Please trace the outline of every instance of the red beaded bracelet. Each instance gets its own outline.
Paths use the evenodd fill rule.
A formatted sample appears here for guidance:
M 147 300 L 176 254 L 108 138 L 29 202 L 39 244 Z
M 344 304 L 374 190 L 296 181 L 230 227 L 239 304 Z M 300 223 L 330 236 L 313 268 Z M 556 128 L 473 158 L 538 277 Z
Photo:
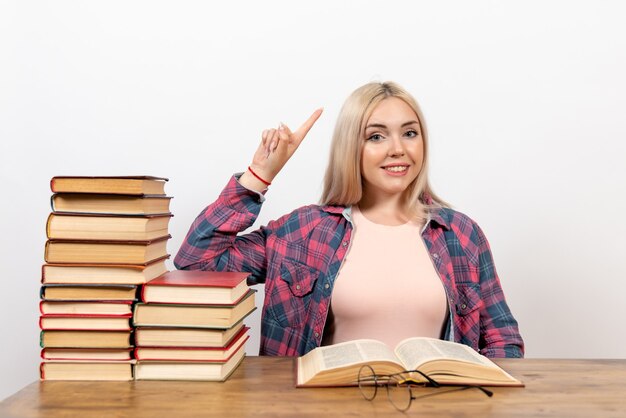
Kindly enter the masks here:
M 272 185 L 270 184 L 272 183 L 265 180 L 258 175 L 252 170 L 250 166 L 249 165 L 248 169 L 252 175 L 258 179 L 260 181 L 266 185 L 268 186 Z

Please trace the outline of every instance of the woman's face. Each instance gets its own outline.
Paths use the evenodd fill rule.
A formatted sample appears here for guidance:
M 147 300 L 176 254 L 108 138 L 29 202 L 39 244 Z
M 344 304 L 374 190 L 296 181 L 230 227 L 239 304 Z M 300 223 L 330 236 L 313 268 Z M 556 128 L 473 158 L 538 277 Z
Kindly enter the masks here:
M 366 124 L 361 157 L 361 172 L 363 180 L 363 189 L 364 197 L 375 200 L 399 197 L 417 177 L 421 171 L 424 150 L 421 129 L 417 115 L 407 103 L 397 97 L 390 97 L 385 99 L 376 106 Z

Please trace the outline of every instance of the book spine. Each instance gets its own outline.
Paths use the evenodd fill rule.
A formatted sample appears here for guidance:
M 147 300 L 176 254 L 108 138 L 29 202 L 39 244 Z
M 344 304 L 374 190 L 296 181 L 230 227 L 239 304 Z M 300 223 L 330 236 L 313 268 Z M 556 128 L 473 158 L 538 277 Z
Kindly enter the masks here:
M 142 286 L 141 287 L 140 295 L 141 297 L 141 301 L 145 303 L 146 302 L 145 297 L 145 292 L 147 285 L 147 283 Z
M 44 260 L 47 264 L 49 261 L 48 262 L 48 257 L 50 241 L 51 240 L 47 240 L 45 244 L 44 255 Z
M 46 222 L 46 236 L 49 240 L 50 239 L 51 233 L 51 224 L 54 214 L 52 213 L 50 213 Z

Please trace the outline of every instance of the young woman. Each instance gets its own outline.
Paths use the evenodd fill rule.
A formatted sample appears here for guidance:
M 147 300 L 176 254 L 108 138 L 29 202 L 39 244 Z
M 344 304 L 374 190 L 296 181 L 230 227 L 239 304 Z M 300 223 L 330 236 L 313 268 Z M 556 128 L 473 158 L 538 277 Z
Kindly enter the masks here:
M 393 346 L 404 338 L 419 336 L 442 338 L 466 344 L 489 357 L 523 357 L 523 343 L 517 324 L 508 307 L 496 273 L 488 243 L 482 231 L 470 218 L 450 208 L 432 192 L 427 176 L 428 138 L 423 116 L 414 98 L 394 82 L 367 84 L 354 91 L 346 101 L 337 120 L 320 204 L 302 207 L 250 233 L 238 234 L 253 224 L 261 208 L 268 186 L 293 154 L 321 114 L 320 108 L 294 133 L 285 126 L 263 131 L 261 142 L 247 170 L 232 177 L 216 201 L 203 210 L 194 222 L 174 261 L 178 269 L 229 270 L 251 272 L 249 284 L 265 283 L 265 300 L 262 315 L 260 355 L 303 355 L 317 346 L 361 338 L 375 338 Z

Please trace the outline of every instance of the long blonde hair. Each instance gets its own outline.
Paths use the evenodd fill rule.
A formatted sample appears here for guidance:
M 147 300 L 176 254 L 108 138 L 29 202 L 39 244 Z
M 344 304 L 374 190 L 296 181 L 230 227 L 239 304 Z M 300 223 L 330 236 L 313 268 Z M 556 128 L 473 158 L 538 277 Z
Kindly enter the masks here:
M 361 200 L 363 192 L 361 169 L 361 154 L 365 125 L 377 105 L 383 100 L 390 97 L 399 98 L 409 105 L 416 114 L 420 124 L 424 149 L 423 163 L 419 175 L 410 185 L 406 203 L 415 216 L 425 219 L 427 208 L 432 205 L 448 206 L 446 202 L 435 195 L 428 181 L 428 135 L 425 120 L 417 102 L 407 91 L 394 82 L 373 82 L 364 85 L 355 90 L 346 100 L 339 114 L 335 127 L 332 139 L 329 159 L 324 179 L 324 185 L 320 202 L 324 205 L 339 205 L 344 206 L 355 205 Z

